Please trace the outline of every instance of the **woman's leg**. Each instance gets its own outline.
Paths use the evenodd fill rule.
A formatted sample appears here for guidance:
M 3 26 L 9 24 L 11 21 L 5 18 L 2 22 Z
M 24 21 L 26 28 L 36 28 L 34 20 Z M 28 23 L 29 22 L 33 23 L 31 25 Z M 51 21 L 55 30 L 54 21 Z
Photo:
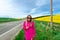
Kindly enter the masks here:
M 31 40 L 33 40 L 32 37 Z
M 31 40 L 34 40 L 34 38 L 31 38 Z

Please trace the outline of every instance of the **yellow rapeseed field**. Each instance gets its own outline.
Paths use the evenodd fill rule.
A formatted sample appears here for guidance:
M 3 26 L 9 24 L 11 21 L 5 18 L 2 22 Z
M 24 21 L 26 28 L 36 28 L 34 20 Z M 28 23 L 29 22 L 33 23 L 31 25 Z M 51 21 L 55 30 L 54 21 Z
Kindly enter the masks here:
M 60 23 L 60 14 L 57 14 L 53 16 L 53 22 Z M 35 20 L 46 21 L 50 22 L 50 16 L 46 16 L 48 17 L 44 17 L 35 19 Z

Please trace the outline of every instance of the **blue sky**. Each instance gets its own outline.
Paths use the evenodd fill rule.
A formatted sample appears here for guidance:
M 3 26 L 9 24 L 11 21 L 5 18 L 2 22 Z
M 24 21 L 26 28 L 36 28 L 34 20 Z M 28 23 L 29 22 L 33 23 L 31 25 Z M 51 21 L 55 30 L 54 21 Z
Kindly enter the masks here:
M 34 17 L 46 15 L 50 15 L 50 0 L 0 0 L 0 17 L 7 17 L 18 18 L 22 18 L 27 16 L 28 15 L 32 15 L 32 17 Z M 60 14 L 60 0 L 53 0 L 53 14 Z

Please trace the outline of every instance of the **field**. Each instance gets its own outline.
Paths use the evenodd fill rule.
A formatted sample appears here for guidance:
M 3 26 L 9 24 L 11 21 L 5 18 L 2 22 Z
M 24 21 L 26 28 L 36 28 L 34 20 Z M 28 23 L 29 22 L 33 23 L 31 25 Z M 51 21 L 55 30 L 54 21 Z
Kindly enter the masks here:
M 60 14 L 56 14 L 58 15 L 53 15 L 53 22 L 58 23 L 60 23 Z M 50 22 L 50 16 L 44 16 L 46 17 L 37 18 L 34 20 L 46 21 Z
M 9 18 L 0 18 L 0 23 L 8 22 L 13 21 L 17 21 L 21 19 Z
M 35 24 L 36 32 L 36 37 L 33 39 L 38 40 L 60 40 L 60 24 L 58 23 L 52 23 L 54 24 L 52 29 L 51 30 L 49 22 L 45 21 L 40 21 L 34 20 Z M 24 30 L 22 29 L 17 36 L 16 35 L 14 40 L 25 40 L 24 35 Z
M 53 18 L 53 27 L 51 29 L 50 24 L 50 16 L 49 15 L 47 16 L 38 17 L 34 18 L 34 19 L 36 31 L 36 35 L 34 39 L 35 40 L 60 40 L 60 17 L 59 19 L 60 15 L 54 15 Z M 24 35 L 24 30 L 22 29 L 17 36 L 16 35 L 14 40 L 25 40 Z

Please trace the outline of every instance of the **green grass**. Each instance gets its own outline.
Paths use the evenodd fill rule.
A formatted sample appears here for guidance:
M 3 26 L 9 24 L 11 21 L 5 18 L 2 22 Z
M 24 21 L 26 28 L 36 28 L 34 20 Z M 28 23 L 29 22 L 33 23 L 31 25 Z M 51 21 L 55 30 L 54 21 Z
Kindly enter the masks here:
M 16 36 L 14 40 L 24 40 L 24 30 L 21 30 L 17 36 Z
M 52 30 L 50 27 L 49 22 L 44 21 L 40 21 L 34 20 L 35 24 L 36 31 L 36 35 L 34 39 L 37 40 L 60 40 L 60 25 L 58 23 L 52 23 L 54 24 Z M 14 40 L 24 40 L 25 39 L 24 36 L 24 31 L 23 28 L 15 38 Z M 56 25 L 57 24 L 57 27 Z
M 14 21 L 18 21 L 18 19 L 12 18 L 0 18 L 0 23 L 9 22 Z

